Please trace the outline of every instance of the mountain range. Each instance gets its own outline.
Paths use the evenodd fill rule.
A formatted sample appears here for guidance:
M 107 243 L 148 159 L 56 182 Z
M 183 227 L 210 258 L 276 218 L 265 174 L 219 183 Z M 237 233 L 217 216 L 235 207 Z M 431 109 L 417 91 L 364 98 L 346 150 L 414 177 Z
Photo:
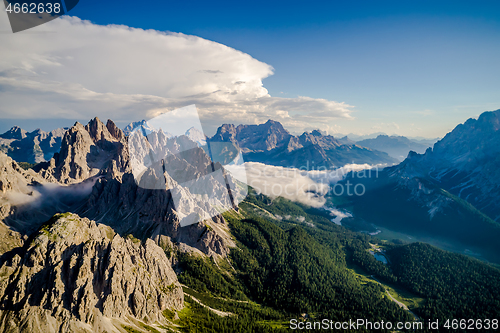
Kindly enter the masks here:
M 0 152 L 0 330 L 7 332 L 288 332 L 290 318 L 314 316 L 342 321 L 358 318 L 396 322 L 413 322 L 451 318 L 490 318 L 500 311 L 500 270 L 485 263 L 419 243 L 404 245 L 359 233 L 333 223 L 331 213 L 279 198 L 272 199 L 251 189 L 247 198 L 236 207 L 233 202 L 218 202 L 230 209 L 183 227 L 182 220 L 192 215 L 200 216 L 208 210 L 206 197 L 182 182 L 183 177 L 205 177 L 215 170 L 222 170 L 227 180 L 223 186 L 208 176 L 207 188 L 215 194 L 227 190 L 226 184 L 231 183 L 236 191 L 242 188 L 200 145 L 204 139 L 220 149 L 214 154 L 224 160 L 223 150 L 233 157 L 231 147 L 239 147 L 246 159 L 284 166 L 298 166 L 299 162 L 330 167 L 358 161 L 391 159 L 388 155 L 322 134 L 318 130 L 295 137 L 273 120 L 261 125 L 223 125 L 211 139 L 193 129 L 177 137 L 152 129 L 147 141 L 164 154 L 160 167 L 152 164 L 137 175 L 135 155 L 148 156 L 132 133 L 134 127 L 148 125 L 142 122 L 130 127 L 129 137 L 110 120 L 104 123 L 95 117 L 85 125 L 77 123 L 63 134 L 59 150 L 49 160 L 23 170 L 12 158 Z M 499 111 L 486 113 L 459 126 L 423 154 L 411 153 L 401 164 L 383 169 L 377 179 L 356 179 L 353 173 L 348 180 L 363 182 L 367 194 L 354 198 L 344 198 L 344 208 L 353 208 L 354 218 L 409 231 L 423 230 L 441 236 L 455 239 L 480 250 L 486 259 L 495 261 L 500 233 L 498 225 L 498 155 Z M 376 250 L 389 259 L 382 263 L 372 252 Z M 394 296 L 401 300 L 412 312 L 394 301 Z M 149 187 L 141 182 L 143 178 L 156 186 Z
M 43 162 L 51 159 L 54 154 L 59 151 L 63 135 L 67 129 L 61 128 L 48 132 L 38 129 L 32 132 L 28 132 L 16 126 L 14 126 L 8 131 L 0 135 L 0 150 L 19 162 L 36 163 Z
M 369 139 L 374 139 L 379 136 L 397 137 L 401 135 L 389 135 L 383 132 L 376 132 L 369 134 L 361 135 L 352 133 L 346 134 L 337 133 L 335 136 L 338 137 L 343 137 L 356 142 Z M 411 141 L 431 146 L 441 138 L 430 138 L 419 136 L 404 136 Z
M 212 143 L 219 142 L 231 143 L 241 150 L 246 161 L 257 162 L 286 167 L 325 168 L 337 168 L 349 163 L 364 164 L 392 164 L 403 160 L 411 150 L 422 154 L 436 140 L 421 140 L 411 139 L 401 136 L 388 136 L 384 134 L 370 135 L 364 137 L 353 135 L 357 141 L 348 136 L 337 138 L 323 134 L 319 131 L 306 132 L 299 136 L 292 135 L 278 122 L 270 120 L 264 124 L 256 125 L 236 125 L 227 124 L 220 126 L 214 136 L 209 138 L 199 130 L 193 127 L 184 134 L 200 146 L 206 145 L 207 140 Z M 18 162 L 27 162 L 33 164 L 48 161 L 60 148 L 65 129 L 57 129 L 50 132 L 45 132 L 39 129 L 29 133 L 18 127 L 14 127 L 0 136 L 0 149 Z M 148 132 L 153 129 L 146 120 L 131 123 L 124 128 L 123 132 L 126 137 L 136 128 L 140 126 Z M 166 133 L 168 137 L 173 135 Z
M 292 135 L 278 122 L 270 120 L 263 124 L 257 125 L 239 125 L 225 124 L 219 127 L 215 135 L 209 139 L 209 142 L 231 142 L 241 150 L 246 161 L 263 163 L 278 166 L 312 169 L 323 168 L 331 169 L 351 163 L 362 164 L 392 164 L 398 161 L 386 153 L 360 146 L 354 143 L 342 142 L 329 135 L 323 135 L 320 131 L 305 132 L 299 136 Z
M 382 151 L 388 153 L 392 157 L 402 161 L 407 157 L 409 152 L 412 151 L 418 153 L 423 153 L 433 144 L 425 144 L 415 141 L 409 139 L 403 136 L 396 136 L 378 135 L 376 138 L 366 139 L 356 142 L 356 144 L 376 150 Z

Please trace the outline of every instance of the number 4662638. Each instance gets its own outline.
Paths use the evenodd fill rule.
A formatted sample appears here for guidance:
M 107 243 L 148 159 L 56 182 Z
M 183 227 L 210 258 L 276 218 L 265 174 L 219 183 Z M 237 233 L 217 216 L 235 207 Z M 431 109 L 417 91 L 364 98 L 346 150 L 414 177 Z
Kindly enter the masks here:
M 45 3 L 47 4 L 41 3 L 38 4 L 34 3 L 23 3 L 21 4 L 17 3 L 13 4 L 9 3 L 6 9 L 6 12 L 11 13 L 23 13 L 38 14 L 42 13 L 53 14 L 51 13 L 60 14 L 61 12 L 61 3 Z

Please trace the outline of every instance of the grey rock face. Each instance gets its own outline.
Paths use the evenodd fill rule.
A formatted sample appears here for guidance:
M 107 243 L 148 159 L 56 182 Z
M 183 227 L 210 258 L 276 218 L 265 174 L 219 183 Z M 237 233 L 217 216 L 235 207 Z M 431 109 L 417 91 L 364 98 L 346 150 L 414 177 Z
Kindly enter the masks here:
M 183 293 L 162 247 L 214 256 L 227 256 L 230 247 L 235 246 L 226 223 L 221 215 L 181 228 L 180 221 L 188 213 L 193 214 L 208 207 L 195 196 L 196 187 L 187 189 L 179 185 L 173 176 L 183 178 L 173 172 L 156 175 L 167 179 L 168 187 L 160 189 L 146 189 L 138 186 L 131 171 L 127 137 L 110 120 L 105 126 L 97 117 L 85 126 L 77 123 L 64 134 L 60 151 L 48 162 L 39 165 L 38 171 L 21 169 L 11 158 L 0 154 L 0 194 L 5 198 L 0 212 L 10 223 L 0 225 L 1 240 L 12 240 L 9 246 L 1 249 L 3 255 L 0 264 L 0 332 L 123 332 L 121 324 L 134 327 L 134 319 L 161 323 L 163 309 L 180 309 L 183 305 Z M 210 165 L 203 150 L 185 136 L 170 140 L 165 136 L 157 140 L 171 154 L 165 159 L 172 169 L 191 170 L 192 175 L 206 175 Z M 11 199 L 20 195 L 24 198 L 37 199 L 37 205 L 25 210 L 22 215 L 14 211 L 20 206 Z M 69 210 L 80 215 L 62 214 L 40 227 L 40 222 L 48 219 L 47 214 L 52 211 L 64 212 Z M 27 235 L 37 229 L 27 241 L 8 227 L 18 230 L 24 228 Z M 183 199 L 178 207 L 172 205 L 172 190 Z M 190 147 L 186 153 L 175 155 L 184 147 Z M 224 189 L 213 186 L 214 193 Z M 204 163 L 190 164 L 193 159 Z M 75 205 L 69 197 L 78 198 Z M 91 188 L 90 194 L 81 188 Z M 60 202 L 61 197 L 67 199 L 65 203 Z M 87 218 L 95 219 L 98 224 Z
M 0 152 L 0 194 L 5 194 L 9 192 L 28 193 L 30 190 L 26 187 L 29 185 L 33 185 L 44 180 L 32 170 L 25 170 L 20 167 L 14 160 L 3 153 Z
M 363 196 L 353 198 L 355 215 L 377 225 L 414 235 L 446 240 L 465 253 L 472 251 L 493 262 L 500 262 L 500 246 L 498 242 L 500 235 L 499 222 L 500 216 L 500 110 L 484 113 L 477 119 L 470 119 L 456 128 L 423 154 L 410 152 L 405 160 L 398 165 L 382 170 L 377 176 L 362 179 L 353 174 L 348 180 L 355 184 L 360 183 L 364 185 L 366 190 Z
M 1 138 L 8 139 L 21 140 L 27 137 L 27 134 L 28 132 L 17 126 L 14 126 L 8 131 L 0 135 Z
M 147 132 L 154 130 L 146 120 L 142 120 L 142 121 L 133 122 L 126 126 L 123 131 L 124 135 L 127 136 L 136 128 L 142 126 Z
M 216 254 L 225 257 L 229 251 L 228 247 L 235 246 L 230 236 L 228 226 L 221 216 L 188 226 L 181 227 L 180 223 L 182 212 L 196 212 L 203 204 L 196 200 L 189 191 L 176 185 L 172 179 L 168 182 L 173 186 L 172 190 L 181 191 L 182 202 L 181 207 L 177 207 L 173 204 L 171 192 L 166 190 L 152 190 L 138 187 L 132 175 L 127 172 L 120 180 L 103 177 L 97 181 L 88 199 L 78 211 L 80 214 L 102 222 L 109 225 L 118 232 L 125 233 L 132 233 L 138 237 L 145 238 L 151 237 L 157 241 L 161 235 L 166 236 L 169 240 L 186 250 L 191 247 L 191 251 L 197 250 L 208 255 Z
M 280 123 L 269 119 L 265 124 L 255 125 L 240 125 L 236 127 L 231 124 L 226 124 L 220 127 L 217 132 L 211 140 L 212 141 L 230 141 L 238 145 L 244 152 L 249 151 L 259 151 L 257 152 L 268 151 L 287 144 L 286 143 L 292 136 Z
M 164 251 L 151 240 L 142 243 L 138 240 L 122 238 L 109 227 L 72 214 L 62 214 L 56 216 L 39 230 L 30 240 L 30 244 L 24 247 L 21 253 L 14 256 L 0 267 L 0 330 L 4 332 L 37 332 L 114 331 L 112 318 L 125 322 L 129 316 L 147 322 L 162 322 L 163 318 L 160 312 L 166 309 L 177 310 L 183 308 L 183 293 Z

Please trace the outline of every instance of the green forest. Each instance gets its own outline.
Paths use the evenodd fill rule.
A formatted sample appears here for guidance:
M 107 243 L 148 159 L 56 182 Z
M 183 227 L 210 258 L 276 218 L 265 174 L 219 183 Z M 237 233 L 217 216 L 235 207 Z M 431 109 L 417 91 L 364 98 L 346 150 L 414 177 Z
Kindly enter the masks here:
M 500 314 L 500 270 L 487 264 L 463 255 L 447 252 L 421 242 L 404 245 L 381 241 L 363 233 L 355 232 L 331 222 L 328 212 L 306 206 L 281 198 L 273 199 L 251 192 L 238 211 L 225 212 L 224 216 L 238 245 L 232 249 L 228 260 L 216 262 L 212 259 L 178 253 L 179 281 L 187 286 L 184 292 L 214 309 L 229 312 L 232 316 L 220 317 L 205 309 L 196 312 L 196 316 L 180 316 L 181 327 L 187 332 L 254 332 L 287 331 L 292 318 L 308 321 L 327 319 L 338 321 L 361 318 L 374 321 L 404 322 L 469 318 L 493 319 Z M 369 251 L 373 245 L 382 249 L 390 262 L 386 265 L 375 259 Z M 387 295 L 386 288 L 407 302 L 412 313 L 401 308 Z M 188 299 L 189 312 L 201 305 Z

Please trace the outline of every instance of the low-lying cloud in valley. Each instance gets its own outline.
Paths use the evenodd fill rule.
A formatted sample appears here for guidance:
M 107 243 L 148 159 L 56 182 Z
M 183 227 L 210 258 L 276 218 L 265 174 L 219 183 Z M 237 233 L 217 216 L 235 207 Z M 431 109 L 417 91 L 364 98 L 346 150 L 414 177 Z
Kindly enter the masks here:
M 204 124 L 211 130 L 223 123 L 261 123 L 270 118 L 281 122 L 292 131 L 301 131 L 306 128 L 324 126 L 327 121 L 338 118 L 350 118 L 351 106 L 344 103 L 307 97 L 285 98 L 270 96 L 261 80 L 273 74 L 273 69 L 270 65 L 257 60 L 247 54 L 221 44 L 198 37 L 181 34 L 138 29 L 115 25 L 101 26 L 73 17 L 63 17 L 25 32 L 0 35 L 3 53 L 0 62 L 0 118 L 11 119 L 55 118 L 76 119 L 89 119 L 95 116 L 124 123 L 155 116 L 166 111 L 196 103 Z M 9 31 L 7 15 L 0 15 L 0 30 Z
M 355 172 L 357 177 L 378 177 L 378 169 L 385 166 L 379 165 L 374 166 L 367 164 L 348 164 L 343 167 L 333 170 L 303 170 L 295 168 L 288 168 L 263 164 L 255 162 L 247 162 L 238 166 L 232 165 L 227 167 L 239 180 L 246 171 L 246 175 L 247 184 L 253 187 L 258 193 L 262 193 L 273 198 L 280 196 L 291 200 L 300 202 L 317 208 L 325 205 L 326 201 L 325 197 L 332 185 L 343 179 L 350 172 Z

